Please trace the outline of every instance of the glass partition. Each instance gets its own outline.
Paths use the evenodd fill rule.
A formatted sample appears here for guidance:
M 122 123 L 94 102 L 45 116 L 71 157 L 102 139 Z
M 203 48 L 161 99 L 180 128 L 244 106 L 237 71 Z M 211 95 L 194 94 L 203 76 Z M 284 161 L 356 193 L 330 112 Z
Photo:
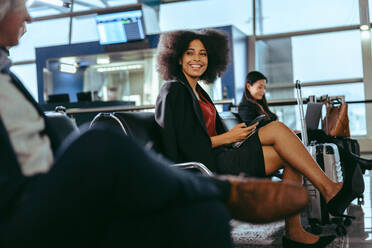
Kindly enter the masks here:
M 68 94 L 71 102 L 85 101 L 118 102 L 132 102 L 136 105 L 145 105 L 154 104 L 160 87 L 155 65 L 155 49 L 140 50 L 111 53 L 77 57 L 68 57 L 48 60 L 47 67 L 44 71 L 44 99 L 50 103 L 50 95 Z

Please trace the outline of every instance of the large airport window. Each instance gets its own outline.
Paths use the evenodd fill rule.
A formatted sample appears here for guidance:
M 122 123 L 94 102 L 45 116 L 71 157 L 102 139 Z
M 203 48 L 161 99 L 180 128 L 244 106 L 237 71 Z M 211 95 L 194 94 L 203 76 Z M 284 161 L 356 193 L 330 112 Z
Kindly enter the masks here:
M 292 37 L 293 65 L 293 72 L 295 79 L 298 78 L 304 81 L 316 81 L 348 78 L 363 77 L 362 57 L 360 41 L 360 30 L 354 30 L 352 31 L 339 32 L 304 36 Z
M 306 82 L 322 81 L 352 78 L 359 78 L 363 77 L 362 57 L 359 30 L 352 31 L 334 32 L 330 33 L 291 37 L 278 39 L 264 40 L 257 42 L 256 59 L 257 69 L 261 71 L 269 78 L 269 82 L 273 85 L 286 84 L 291 83 L 296 79 Z
M 160 12 L 159 16 L 160 22 L 160 28 L 162 32 L 181 29 L 196 29 L 210 27 L 233 25 L 248 35 L 252 34 L 252 0 L 209 0 L 207 1 L 190 1 L 174 3 L 164 4 L 160 6 Z M 186 18 L 180 18 L 180 16 L 184 16 L 187 12 Z
M 14 63 L 16 61 L 35 60 L 35 48 L 40 47 L 59 45 L 68 43 L 69 23 L 69 18 L 58 19 L 45 21 L 40 21 L 29 24 L 27 24 L 27 31 L 22 38 L 18 46 L 14 47 L 10 50 L 10 56 Z
M 97 15 L 89 15 L 85 16 L 82 16 L 73 18 L 72 37 L 72 43 L 78 43 L 96 41 L 98 40 L 97 25 L 96 26 L 95 16 Z
M 37 75 L 36 70 L 36 65 L 34 64 L 28 64 L 26 65 L 22 65 L 12 66 L 11 69 L 12 73 L 13 72 L 19 77 L 23 84 L 29 91 L 36 101 L 38 101 L 37 79 L 36 76 Z
M 287 0 L 259 0 L 262 7 L 262 14 L 257 13 L 257 34 L 266 34 L 281 33 L 315 29 L 332 27 L 353 25 L 359 23 L 359 5 L 357 0 L 315 0 L 309 1 Z

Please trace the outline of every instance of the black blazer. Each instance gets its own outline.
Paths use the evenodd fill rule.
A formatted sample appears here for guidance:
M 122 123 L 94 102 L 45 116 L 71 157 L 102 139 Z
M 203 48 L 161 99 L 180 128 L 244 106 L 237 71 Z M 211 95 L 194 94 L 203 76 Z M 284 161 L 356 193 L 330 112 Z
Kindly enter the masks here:
M 204 163 L 211 171 L 216 171 L 215 152 L 223 148 L 212 149 L 211 141 L 209 137 L 200 105 L 191 87 L 184 76 L 182 74 L 178 80 L 166 82 L 161 88 L 159 95 L 156 102 L 155 113 L 156 122 L 159 124 L 164 154 L 167 158 L 175 162 L 186 162 L 194 161 Z M 220 134 L 226 131 L 223 127 L 221 119 L 217 112 L 216 121 L 216 133 Z M 197 86 L 205 98 L 213 104 L 207 93 L 198 85 Z
M 252 120 L 261 114 L 258 110 L 258 106 L 252 102 L 248 101 L 244 94 L 243 94 L 242 98 L 238 106 L 238 111 L 239 115 L 244 122 L 248 125 Z M 270 114 L 272 113 L 268 113 L 269 117 L 270 118 L 265 119 L 259 123 L 257 127 L 259 128 L 266 125 L 271 122 L 277 120 L 277 116 Z
M 31 177 L 26 177 L 22 174 L 20 165 L 6 129 L 0 115 L 0 223 L 2 219 L 7 217 L 19 195 L 23 187 Z M 4 74 L 8 74 L 11 78 L 13 83 L 26 98 L 37 110 L 44 119 L 46 123 L 46 127 L 44 133 L 48 135 L 51 141 L 53 151 L 54 153 L 61 142 L 56 134 L 56 132 L 45 117 L 43 112 L 33 98 L 14 74 L 10 72 L 7 67 L 0 72 Z

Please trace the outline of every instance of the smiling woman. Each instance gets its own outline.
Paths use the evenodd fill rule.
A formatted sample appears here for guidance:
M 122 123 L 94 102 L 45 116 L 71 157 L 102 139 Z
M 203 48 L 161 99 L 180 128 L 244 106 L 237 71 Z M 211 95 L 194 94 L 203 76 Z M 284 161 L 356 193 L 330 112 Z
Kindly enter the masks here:
M 302 175 L 306 176 L 321 193 L 328 204 L 329 211 L 334 215 L 340 215 L 355 196 L 350 190 L 350 184 L 345 184 L 333 182 L 326 176 L 294 133 L 284 124 L 278 121 L 274 121 L 255 131 L 258 122 L 247 127 L 245 123 L 240 123 L 228 131 L 223 128 L 221 119 L 210 97 L 199 85 L 199 81 L 205 81 L 210 84 L 225 71 L 227 64 L 228 42 L 225 35 L 215 30 L 204 30 L 202 31 L 180 31 L 163 34 L 158 45 L 158 65 L 160 75 L 168 81 L 162 86 L 156 102 L 155 118 L 160 127 L 164 154 L 171 160 L 178 162 L 196 161 L 204 164 L 211 170 L 219 174 L 238 174 L 243 173 L 251 177 L 266 177 L 280 169 L 284 168 L 283 181 L 302 183 Z M 302 227 L 299 214 L 286 219 L 286 235 L 283 239 L 283 247 L 324 247 L 336 237 L 332 236 L 319 237 L 308 232 Z M 258 83 L 247 86 L 257 100 L 263 100 L 266 85 L 265 78 L 260 78 Z M 243 141 L 241 146 L 235 148 L 232 143 Z
M 180 60 L 180 64 L 182 67 L 182 71 L 185 76 L 193 89 L 194 92 L 198 99 L 200 99 L 198 94 L 195 89 L 200 76 L 205 72 L 208 66 L 208 58 L 207 51 L 203 44 L 200 40 L 192 40 L 188 48 L 185 52 Z

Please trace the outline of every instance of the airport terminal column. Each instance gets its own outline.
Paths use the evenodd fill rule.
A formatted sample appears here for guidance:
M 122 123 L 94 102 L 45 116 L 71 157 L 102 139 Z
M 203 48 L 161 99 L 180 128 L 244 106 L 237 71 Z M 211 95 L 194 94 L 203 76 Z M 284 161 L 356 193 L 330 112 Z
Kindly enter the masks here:
M 359 0 L 359 9 L 361 30 L 360 33 L 361 37 L 361 41 L 363 72 L 364 89 L 365 95 L 365 99 L 372 99 L 372 63 L 371 40 L 371 31 L 370 27 L 369 6 L 369 0 Z M 372 113 L 372 104 L 366 104 L 366 122 L 367 136 L 372 139 L 372 115 L 369 113 Z

